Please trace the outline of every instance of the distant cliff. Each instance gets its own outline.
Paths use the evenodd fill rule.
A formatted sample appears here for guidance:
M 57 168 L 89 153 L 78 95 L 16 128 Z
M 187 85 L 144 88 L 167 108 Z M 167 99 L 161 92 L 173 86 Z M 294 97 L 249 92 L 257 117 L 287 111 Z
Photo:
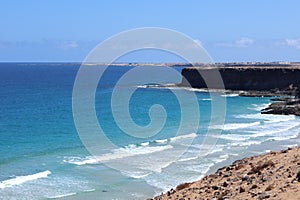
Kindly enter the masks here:
M 205 75 L 205 77 L 209 77 L 211 81 L 214 79 L 214 75 L 218 70 L 224 82 L 225 89 L 234 90 L 255 90 L 259 91 L 266 90 L 279 89 L 279 90 L 288 88 L 291 84 L 299 88 L 300 86 L 300 66 L 271 66 L 267 67 L 247 66 L 239 66 L 241 67 L 235 66 L 237 67 L 225 67 L 221 68 L 205 67 L 192 67 L 186 68 L 182 70 L 182 76 L 184 77 L 180 85 L 183 86 L 188 86 L 189 84 L 194 88 L 207 88 L 205 82 L 200 73 Z M 210 89 L 222 89 L 219 84 L 210 84 Z M 187 80 L 189 83 L 188 85 Z

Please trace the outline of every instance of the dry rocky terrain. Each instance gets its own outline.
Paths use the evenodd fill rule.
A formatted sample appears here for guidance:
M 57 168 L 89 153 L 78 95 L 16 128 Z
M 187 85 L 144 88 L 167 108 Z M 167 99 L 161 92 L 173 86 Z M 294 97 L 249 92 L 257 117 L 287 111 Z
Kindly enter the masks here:
M 207 176 L 198 181 L 191 183 L 184 183 L 159 196 L 152 199 L 157 200 L 192 200 L 196 199 L 201 200 L 217 200 L 234 199 L 239 200 L 256 199 L 260 200 L 265 199 L 280 200 L 300 200 L 300 147 L 292 148 L 278 152 L 271 152 L 263 155 L 251 157 L 236 161 L 229 166 L 218 169 L 216 173 Z

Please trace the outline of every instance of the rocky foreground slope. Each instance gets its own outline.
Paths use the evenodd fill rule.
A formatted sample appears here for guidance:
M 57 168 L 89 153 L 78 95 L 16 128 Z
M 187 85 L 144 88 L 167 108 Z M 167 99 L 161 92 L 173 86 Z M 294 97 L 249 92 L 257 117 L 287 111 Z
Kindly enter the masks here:
M 291 148 L 277 152 L 271 152 L 267 154 L 243 159 L 236 161 L 231 165 L 226 167 L 220 168 L 215 174 L 209 175 L 198 181 L 191 183 L 184 183 L 159 196 L 155 197 L 154 200 L 176 200 L 192 200 L 196 199 L 201 200 L 223 200 L 227 199 L 240 200 L 252 199 L 293 200 L 300 200 L 300 147 L 296 148 Z

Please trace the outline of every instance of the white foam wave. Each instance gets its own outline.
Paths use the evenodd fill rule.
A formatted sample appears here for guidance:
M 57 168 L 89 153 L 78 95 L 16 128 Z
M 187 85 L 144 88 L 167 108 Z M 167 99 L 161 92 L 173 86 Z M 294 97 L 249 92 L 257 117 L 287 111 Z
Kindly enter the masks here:
M 248 109 L 257 111 L 261 111 L 263 109 L 268 107 L 271 103 L 266 103 L 262 104 L 252 104 L 252 107 L 249 107 Z
M 256 144 L 259 144 L 265 141 L 272 140 L 274 140 L 279 141 L 292 139 L 298 137 L 299 133 L 297 133 L 292 131 L 291 133 L 291 129 L 295 127 L 288 127 L 283 129 L 268 130 L 270 131 L 264 130 L 266 131 L 261 130 L 255 131 L 255 134 L 244 134 L 246 135 L 238 134 L 226 134 L 215 136 L 221 139 L 223 139 L 231 141 L 236 141 L 235 143 L 231 143 L 231 146 L 248 146 Z M 259 138 L 260 137 L 268 137 L 260 141 L 254 140 L 252 139 Z
M 235 146 L 244 146 L 242 147 L 247 146 L 248 146 L 260 144 L 264 141 L 249 140 L 249 141 L 239 143 Z M 235 144 L 231 145 L 234 146 L 234 145 Z
M 243 114 L 235 116 L 237 118 L 255 119 L 258 119 L 266 121 L 266 123 L 270 122 L 271 123 L 278 122 L 282 122 L 294 120 L 296 119 L 296 117 L 292 115 L 281 115 L 265 114 L 258 113 L 254 114 Z
M 200 165 L 194 164 L 196 165 L 190 165 L 185 167 L 185 171 L 187 171 L 196 172 L 197 176 L 200 174 L 204 175 L 205 174 L 207 173 L 212 166 L 213 166 L 215 165 L 211 162 L 205 162 L 207 163 L 203 163 Z M 197 177 L 194 178 L 196 179 L 192 181 L 194 181 L 200 179 Z
M 297 138 L 298 134 L 291 134 L 293 135 L 285 136 L 277 136 L 269 138 L 268 140 L 282 141 L 292 139 Z
M 18 176 L 12 179 L 5 180 L 0 182 L 0 189 L 3 189 L 7 187 L 11 187 L 13 186 L 22 184 L 26 182 L 31 181 L 42 178 L 46 178 L 47 176 L 51 174 L 52 173 L 48 170 L 46 171 L 40 172 L 35 174 L 24 176 Z
M 231 123 L 222 125 L 218 125 L 212 126 L 209 128 L 216 129 L 229 130 L 233 130 L 245 128 L 253 126 L 260 125 L 260 122 L 253 122 L 251 123 Z
M 137 86 L 137 88 L 147 88 L 149 86 L 145 85 L 141 85 Z
M 219 163 L 224 161 L 228 159 L 229 157 L 229 155 L 228 154 L 225 154 L 221 155 L 218 157 L 213 157 L 208 159 L 210 160 L 214 163 Z
M 50 199 L 57 199 L 70 196 L 76 195 L 76 193 L 69 193 L 65 194 L 59 195 L 48 197 Z
M 209 98 L 206 98 L 202 99 L 202 101 L 211 101 L 213 99 Z
M 252 137 L 256 137 L 273 136 L 277 136 L 283 133 L 284 135 L 282 136 L 288 136 L 291 129 L 295 128 L 295 127 L 299 126 L 299 123 L 291 122 L 288 122 L 284 123 L 275 123 L 271 125 L 267 126 L 264 126 L 259 129 L 253 131 L 249 131 L 252 133 L 251 136 Z
M 208 90 L 206 89 L 193 88 L 189 87 L 181 87 L 181 89 L 182 89 L 193 92 L 208 92 Z
M 150 142 L 144 142 L 140 144 L 142 145 L 140 146 L 149 146 Z
M 162 146 L 152 147 L 148 146 L 144 147 L 145 146 L 137 147 L 129 147 L 117 149 L 113 150 L 112 153 L 103 154 L 102 156 L 94 157 L 87 157 L 84 159 L 76 159 L 72 158 L 68 160 L 69 159 L 65 159 L 64 162 L 70 163 L 72 164 L 79 165 L 94 164 L 107 162 L 112 160 L 121 159 L 137 155 L 149 154 L 161 151 L 167 150 L 173 148 L 173 146 L 169 145 L 165 145 L 167 146 Z
M 287 148 L 291 148 L 298 147 L 300 145 L 298 144 L 286 144 L 288 145 L 283 145 L 283 147 Z
M 210 153 L 208 154 L 212 154 L 218 152 L 223 151 L 223 148 L 226 146 L 222 144 L 221 146 L 221 144 L 211 145 L 195 144 L 194 144 L 189 147 L 197 149 L 196 152 L 200 152 L 198 151 L 201 150 Z
M 139 179 L 144 178 L 150 175 L 151 173 L 152 175 L 152 172 L 146 173 L 142 171 L 138 171 L 132 172 L 128 173 L 130 172 L 126 172 L 122 171 L 121 173 L 125 175 L 126 176 L 133 177 L 131 178 Z
M 194 160 L 199 158 L 196 156 L 195 157 L 191 157 L 179 159 L 178 162 L 184 162 Z
M 223 97 L 236 97 L 240 95 L 235 93 L 234 93 L 232 94 L 226 94 L 220 95 Z
M 156 143 L 167 143 L 168 141 L 168 139 L 162 139 L 158 140 L 155 140 Z
M 170 137 L 170 141 L 175 141 L 189 138 L 193 138 L 197 137 L 197 134 L 195 133 L 191 133 L 189 134 L 181 135 L 171 138 Z
M 233 141 L 244 141 L 250 138 L 250 136 L 248 135 L 232 134 L 224 134 L 220 135 L 214 136 L 220 139 L 223 139 Z

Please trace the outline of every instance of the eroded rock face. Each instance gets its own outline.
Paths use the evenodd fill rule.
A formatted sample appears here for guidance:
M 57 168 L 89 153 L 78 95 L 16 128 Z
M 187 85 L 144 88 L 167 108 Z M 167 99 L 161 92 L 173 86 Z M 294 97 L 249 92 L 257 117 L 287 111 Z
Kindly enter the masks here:
M 266 91 L 276 89 L 280 90 L 286 88 L 292 84 L 296 86 L 300 86 L 300 67 L 295 66 L 293 67 L 278 67 L 274 66 L 270 67 L 259 67 L 243 66 L 239 67 L 234 67 L 219 68 L 207 67 L 200 67 L 186 68 L 182 70 L 182 75 L 183 77 L 181 85 L 184 86 L 189 86 L 196 88 L 207 88 L 206 82 L 203 78 L 211 80 L 210 89 L 224 89 L 218 82 L 216 78 L 216 74 L 219 73 L 224 83 L 225 89 L 229 90 L 249 90 Z
M 290 98 L 277 98 L 276 101 L 266 108 L 261 111 L 262 114 L 270 114 L 293 115 L 300 116 L 300 66 L 290 66 L 288 67 L 278 66 L 258 67 L 252 66 L 231 67 L 219 68 L 202 66 L 204 67 L 196 67 L 186 68 L 182 70 L 182 77 L 183 75 L 181 86 L 190 86 L 196 88 L 207 88 L 206 82 L 209 82 L 209 89 L 220 89 L 246 91 L 239 94 L 240 96 L 251 97 L 262 97 L 283 96 L 287 96 Z M 215 77 L 218 73 L 220 75 L 219 79 Z M 221 79 L 223 83 L 219 83 Z

